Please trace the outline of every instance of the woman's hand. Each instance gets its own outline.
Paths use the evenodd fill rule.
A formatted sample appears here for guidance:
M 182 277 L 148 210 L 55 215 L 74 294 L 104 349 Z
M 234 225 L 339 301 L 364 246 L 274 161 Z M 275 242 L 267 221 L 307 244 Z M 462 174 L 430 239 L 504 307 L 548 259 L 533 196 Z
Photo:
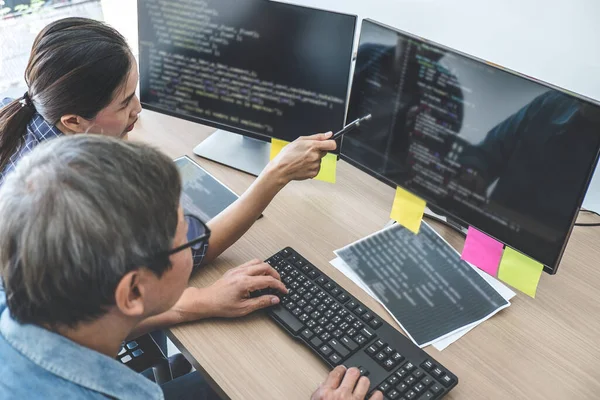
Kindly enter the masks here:
M 192 321 L 209 317 L 238 317 L 246 315 L 254 311 L 280 303 L 276 295 L 264 295 L 254 298 L 250 298 L 250 293 L 258 290 L 270 288 L 284 294 L 288 292 L 284 285 L 280 280 L 279 274 L 269 265 L 259 260 L 253 260 L 226 272 L 220 279 L 210 286 L 205 288 L 187 288 L 172 310 L 178 313 L 181 321 Z
M 319 172 L 322 158 L 326 155 L 328 151 L 336 150 L 337 146 L 336 141 L 328 139 L 332 136 L 332 132 L 300 137 L 283 148 L 279 154 L 270 162 L 266 169 L 269 173 L 276 174 L 283 185 L 288 183 L 293 180 L 304 180 L 314 178 Z

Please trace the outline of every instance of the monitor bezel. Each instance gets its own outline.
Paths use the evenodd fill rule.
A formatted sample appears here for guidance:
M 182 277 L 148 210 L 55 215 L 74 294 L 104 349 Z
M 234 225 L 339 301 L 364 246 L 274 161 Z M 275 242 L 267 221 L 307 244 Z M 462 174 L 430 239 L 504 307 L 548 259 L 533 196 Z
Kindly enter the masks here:
M 140 103 L 143 109 L 145 109 L 211 127 L 242 135 L 251 138 L 263 141 L 268 142 L 273 138 L 279 139 L 279 137 L 261 133 L 236 127 L 209 119 L 176 112 L 145 102 L 141 95 L 141 76 L 140 79 Z M 325 12 L 338 15 L 352 17 L 354 21 L 352 33 L 352 45 L 350 55 L 348 62 L 350 66 L 348 70 L 347 89 L 346 88 L 344 110 L 340 126 L 344 126 L 346 119 L 350 96 L 351 86 L 354 71 L 352 67 L 356 44 L 356 37 L 359 19 L 358 15 L 340 12 L 322 8 L 299 5 L 282 1 L 264 0 L 254 0 L 252 1 L 275 2 L 287 6 Z M 139 34 L 138 35 L 138 52 L 141 51 L 141 39 Z M 307 136 L 319 132 L 306 132 Z M 331 153 L 339 154 L 339 148 Z M 145 0 L 138 0 L 138 11 L 139 9 L 139 4 Z M 139 22 L 138 23 L 138 33 L 139 33 Z
M 477 62 L 486 64 L 492 68 L 505 72 L 560 92 L 591 104 L 600 108 L 600 102 L 582 95 L 551 84 L 496 64 L 424 38 L 420 36 L 409 33 L 374 20 L 366 18 L 362 20 L 358 43 L 360 44 L 364 23 L 368 22 L 412 39 L 420 41 L 429 45 L 437 46 L 441 49 L 467 58 Z M 594 173 L 600 159 L 600 148 L 599 148 L 594 161 L 590 167 L 585 184 L 583 185 L 577 198 L 577 206 L 573 212 L 571 218 L 571 222 L 562 239 L 562 245 L 553 265 L 547 265 L 543 264 L 543 271 L 551 275 L 556 274 L 576 221 L 579 212 Z M 349 157 L 343 153 L 343 138 L 340 147 L 340 158 L 353 166 L 374 177 L 380 181 L 394 188 L 403 186 L 396 183 L 373 171 Z M 472 226 L 462 218 L 437 205 L 432 202 L 432 206 L 443 212 L 445 216 L 450 217 L 468 226 Z M 490 232 L 484 232 L 488 235 L 498 241 L 520 252 L 523 252 L 515 247 L 495 237 Z M 523 253 L 523 254 L 534 259 L 530 254 Z M 348 104 L 349 109 L 351 99 L 351 93 Z M 353 85 L 351 82 L 350 93 Z

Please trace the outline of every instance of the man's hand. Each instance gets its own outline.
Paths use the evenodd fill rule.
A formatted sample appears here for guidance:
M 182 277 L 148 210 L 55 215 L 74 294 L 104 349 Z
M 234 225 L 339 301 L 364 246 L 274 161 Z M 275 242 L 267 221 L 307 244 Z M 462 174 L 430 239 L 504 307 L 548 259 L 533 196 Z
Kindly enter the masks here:
M 337 145 L 334 140 L 328 140 L 332 137 L 332 132 L 300 137 L 283 148 L 281 152 L 272 160 L 267 169 L 270 173 L 277 174 L 280 182 L 284 185 L 293 180 L 304 180 L 314 178 L 319 172 L 322 158 L 326 155 L 328 151 L 332 151 L 336 149 Z
M 316 392 L 312 395 L 311 400 L 362 400 L 366 398 L 370 383 L 368 377 L 361 377 L 358 368 L 351 368 L 347 370 L 344 366 L 338 366 L 331 372 L 325 382 L 319 386 Z M 370 398 L 370 400 L 383 400 L 383 394 L 377 390 Z
M 253 260 L 228 271 L 217 281 L 211 286 L 199 289 L 191 287 L 185 290 L 183 295 L 172 309 L 180 314 L 182 321 L 190 321 L 210 317 L 238 317 L 246 315 L 254 311 L 280 303 L 276 295 L 265 295 L 250 299 L 250 293 L 259 290 L 269 288 L 274 289 L 284 294 L 288 291 L 280 280 L 279 274 L 269 265 L 259 260 Z

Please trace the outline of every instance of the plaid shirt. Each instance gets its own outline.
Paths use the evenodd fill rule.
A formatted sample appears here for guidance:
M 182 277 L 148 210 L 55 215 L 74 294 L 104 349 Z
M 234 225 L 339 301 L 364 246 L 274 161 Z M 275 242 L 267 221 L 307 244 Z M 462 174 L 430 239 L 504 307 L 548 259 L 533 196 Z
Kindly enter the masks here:
M 4 169 L 0 174 L 0 185 L 4 182 L 5 176 L 14 169 L 16 164 L 22 157 L 30 152 L 39 144 L 46 140 L 62 136 L 63 134 L 57 127 L 46 122 L 40 114 L 35 113 L 31 120 L 28 124 L 24 142 L 21 146 L 10 158 Z M 3 107 L 13 100 L 7 98 L 2 101 L 1 107 Z
M 27 126 L 27 131 L 23 145 L 11 156 L 3 171 L 0 174 L 0 186 L 4 182 L 5 176 L 14 169 L 17 162 L 24 156 L 33 150 L 39 144 L 46 140 L 62 136 L 63 134 L 56 126 L 49 123 L 38 113 L 36 112 Z M 208 243 L 198 250 L 192 249 L 194 271 L 199 267 L 207 251 Z M 5 98 L 0 104 L 0 108 L 10 103 L 13 99 Z

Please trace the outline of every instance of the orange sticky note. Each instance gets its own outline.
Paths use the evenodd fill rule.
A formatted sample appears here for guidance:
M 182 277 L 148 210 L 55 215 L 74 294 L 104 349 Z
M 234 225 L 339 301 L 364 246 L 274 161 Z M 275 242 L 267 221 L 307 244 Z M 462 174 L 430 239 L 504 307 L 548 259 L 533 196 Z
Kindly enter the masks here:
M 319 180 L 330 183 L 336 183 L 336 175 L 337 159 L 337 155 L 329 153 L 321 160 L 321 165 L 320 170 L 318 174 L 314 179 Z
M 498 278 L 503 281 L 533 298 L 535 298 L 537 288 L 543 269 L 543 265 L 524 255 L 519 252 L 512 249 L 506 246 L 499 267 L 498 274 Z
M 270 160 L 273 160 L 279 153 L 289 142 L 282 140 L 277 139 L 272 137 L 271 141 L 270 158 Z
M 416 234 L 419 232 L 420 227 L 426 205 L 426 202 L 413 194 L 399 187 L 398 186 L 396 193 L 390 216 L 390 218 L 394 220 Z

